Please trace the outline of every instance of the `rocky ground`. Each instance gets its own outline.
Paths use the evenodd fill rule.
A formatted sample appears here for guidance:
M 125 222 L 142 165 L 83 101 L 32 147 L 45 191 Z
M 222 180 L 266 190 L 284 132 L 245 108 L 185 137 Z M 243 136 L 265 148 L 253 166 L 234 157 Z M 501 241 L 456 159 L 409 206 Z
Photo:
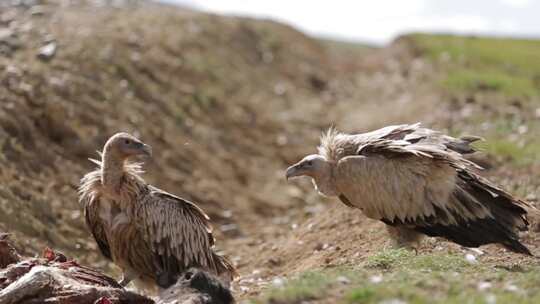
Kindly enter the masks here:
M 470 88 L 446 86 L 451 57 L 434 54 L 422 37 L 407 36 L 382 49 L 313 39 L 283 24 L 268 21 L 210 15 L 179 8 L 143 3 L 127 7 L 65 6 L 49 1 L 37 6 L 3 7 L 0 16 L 0 230 L 12 233 L 18 249 L 30 256 L 49 246 L 116 276 L 118 270 L 101 257 L 85 226 L 77 200 L 77 188 L 80 177 L 94 166 L 86 158 L 95 156 L 108 136 L 118 131 L 130 131 L 154 147 L 154 157 L 146 166 L 148 181 L 168 191 L 197 202 L 211 216 L 217 235 L 217 247 L 232 258 L 242 276 L 233 287 L 238 300 L 268 301 L 267 290 L 275 290 L 307 271 L 358 267 L 388 246 L 382 224 L 369 220 L 335 200 L 318 197 L 308 180 L 285 182 L 284 169 L 307 153 L 314 153 L 320 133 L 331 125 L 348 132 L 362 132 L 389 124 L 417 122 L 455 134 L 477 134 L 492 142 L 474 159 L 487 168 L 485 174 L 533 203 L 539 193 L 538 163 L 535 159 L 538 96 L 490 89 L 489 83 Z M 536 265 L 536 260 L 511 254 L 495 246 L 483 248 L 482 262 L 492 266 Z M 419 252 L 429 255 L 443 252 L 463 257 L 468 251 L 440 240 L 427 240 Z M 533 231 L 522 236 L 526 244 L 538 255 L 539 238 L 533 218 Z M 343 298 L 339 287 L 336 292 L 310 300 L 329 304 Z

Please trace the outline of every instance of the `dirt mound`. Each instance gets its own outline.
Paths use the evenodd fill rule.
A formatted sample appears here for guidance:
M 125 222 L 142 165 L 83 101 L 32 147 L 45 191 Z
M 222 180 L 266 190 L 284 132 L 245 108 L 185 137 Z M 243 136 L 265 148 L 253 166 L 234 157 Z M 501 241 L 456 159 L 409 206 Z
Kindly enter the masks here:
M 153 161 L 146 166 L 148 181 L 197 202 L 211 215 L 216 227 L 233 236 L 248 234 L 248 228 L 262 217 L 278 214 L 287 205 L 286 194 L 280 194 L 281 171 L 295 147 L 290 145 L 290 135 L 307 134 L 302 118 L 322 107 L 308 102 L 297 104 L 295 100 L 312 100 L 320 95 L 330 74 L 325 63 L 326 55 L 321 45 L 289 27 L 268 21 L 218 17 L 164 6 L 148 5 L 134 9 L 64 8 L 44 8 L 40 14 L 33 14 L 30 10 L 12 9 L 1 14 L 10 18 L 7 28 L 14 47 L 0 57 L 0 122 L 1 154 L 0 229 L 13 232 L 20 247 L 28 253 L 36 252 L 44 243 L 92 262 L 102 261 L 84 225 L 77 199 L 77 188 L 80 177 L 94 166 L 86 159 L 95 156 L 108 136 L 118 131 L 131 131 L 152 145 L 156 153 Z M 54 44 L 54 53 L 48 58 L 39 55 L 43 45 Z

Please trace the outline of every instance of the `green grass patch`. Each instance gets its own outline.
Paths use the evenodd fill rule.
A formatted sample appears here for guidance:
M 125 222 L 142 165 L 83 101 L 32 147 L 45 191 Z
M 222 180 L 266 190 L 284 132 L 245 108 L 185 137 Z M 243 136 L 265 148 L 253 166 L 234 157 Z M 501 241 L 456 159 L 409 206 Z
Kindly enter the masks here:
M 389 269 L 393 267 L 397 266 L 404 262 L 404 260 L 408 260 L 412 258 L 414 254 L 406 249 L 392 249 L 388 250 L 385 250 L 372 256 L 368 257 L 366 263 L 366 267 L 371 268 Z
M 445 35 L 414 34 L 410 36 L 418 50 L 437 63 L 442 63 L 448 70 L 448 78 L 442 83 L 451 90 L 458 91 L 478 91 L 486 90 L 497 91 L 510 96 L 540 96 L 540 40 L 526 40 L 478 37 L 472 37 Z
M 519 271 L 512 271 L 513 267 L 500 267 L 480 261 L 472 264 L 466 261 L 463 254 L 434 253 L 430 254 L 417 254 L 400 248 L 399 250 L 386 250 L 370 257 L 362 264 L 355 267 L 345 267 L 312 271 L 300 275 L 291 279 L 282 287 L 273 287 L 266 291 L 260 299 L 253 300 L 257 303 L 300 303 L 304 302 L 341 303 L 353 304 L 358 303 L 389 303 L 401 301 L 409 304 L 438 303 L 450 304 L 473 303 L 485 303 L 495 299 L 496 303 L 540 303 L 540 267 L 533 262 L 519 266 Z M 348 278 L 345 285 L 339 277 Z
M 279 303 L 283 302 L 288 303 L 294 303 L 303 301 L 316 299 L 324 294 L 324 290 L 329 286 L 333 277 L 327 273 L 322 271 L 314 271 L 310 272 L 307 272 L 289 281 L 284 287 L 271 289 L 267 294 L 265 298 L 265 302 L 275 303 L 275 302 Z
M 465 261 L 462 256 L 454 255 L 433 254 L 427 255 L 418 255 L 406 249 L 389 249 L 376 254 L 368 258 L 365 263 L 365 267 L 385 270 L 394 269 L 407 269 L 427 271 L 441 271 L 460 270 L 471 265 Z
M 477 143 L 475 146 L 481 151 L 497 157 L 501 157 L 505 160 L 512 162 L 515 166 L 526 166 L 536 162 L 540 153 L 540 143 L 533 138 L 524 142 L 522 145 L 504 138 L 500 139 L 494 137 L 488 141 Z
M 496 70 L 476 70 L 464 68 L 448 72 L 447 78 L 442 82 L 446 87 L 454 91 L 493 91 L 500 92 L 509 96 L 517 96 L 521 95 L 530 96 L 534 96 L 539 94 L 538 89 L 530 78 L 522 75 L 509 75 Z

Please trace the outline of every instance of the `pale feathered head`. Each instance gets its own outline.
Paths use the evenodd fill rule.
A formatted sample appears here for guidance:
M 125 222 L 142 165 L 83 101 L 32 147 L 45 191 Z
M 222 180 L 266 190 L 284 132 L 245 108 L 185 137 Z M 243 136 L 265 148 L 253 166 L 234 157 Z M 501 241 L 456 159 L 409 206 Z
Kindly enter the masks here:
M 321 143 L 318 148 L 319 154 L 312 154 L 305 157 L 297 163 L 289 167 L 286 172 L 286 178 L 289 179 L 294 177 L 307 176 L 314 178 L 319 177 L 327 173 L 328 165 L 328 160 L 334 159 L 341 150 L 336 143 L 340 138 L 341 134 L 333 127 L 330 127 L 327 132 L 324 132 L 321 136 Z
M 150 146 L 144 143 L 135 137 L 127 133 L 123 132 L 114 135 L 107 141 L 104 147 L 104 153 L 106 154 L 113 155 L 122 159 L 126 159 L 138 156 L 145 156 L 150 157 L 152 154 L 152 150 Z
M 307 176 L 314 178 L 318 176 L 323 173 L 326 168 L 327 162 L 323 156 L 317 154 L 313 154 L 305 157 L 297 163 L 287 168 L 286 173 L 286 178 L 289 179 L 294 177 Z

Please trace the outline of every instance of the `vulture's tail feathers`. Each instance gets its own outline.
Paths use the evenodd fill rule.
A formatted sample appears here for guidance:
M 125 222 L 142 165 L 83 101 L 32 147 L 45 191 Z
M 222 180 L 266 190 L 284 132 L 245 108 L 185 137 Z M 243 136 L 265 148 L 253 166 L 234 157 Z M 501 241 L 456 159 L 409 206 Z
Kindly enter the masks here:
M 500 243 L 508 249 L 514 252 L 530 255 L 532 255 L 528 248 L 523 245 L 519 240 L 517 232 L 528 230 L 527 211 L 527 204 L 512 196 L 501 189 L 497 188 L 481 177 L 467 171 L 463 170 L 458 172 L 458 185 L 462 192 L 456 192 L 455 196 L 465 208 L 470 209 L 474 214 L 473 206 L 480 204 L 489 210 L 490 216 L 467 221 L 465 228 L 471 231 L 469 238 L 480 245 L 490 243 Z
M 471 218 L 455 212 L 450 213 L 457 223 L 453 224 L 448 223 L 449 212 L 435 206 L 435 215 L 415 223 L 405 222 L 405 223 L 385 221 L 388 225 L 405 224 L 415 224 L 415 230 L 431 236 L 443 237 L 458 244 L 468 247 L 477 247 L 492 243 L 501 244 L 509 250 L 520 254 L 532 255 L 528 248 L 519 241 L 518 231 L 524 231 L 528 230 L 527 211 L 527 204 L 502 190 L 492 185 L 486 180 L 468 171 L 460 170 L 458 174 L 457 187 L 453 194 L 455 200 L 468 212 L 477 217 Z M 490 215 L 484 215 L 486 208 Z
M 472 143 L 483 140 L 483 138 L 475 136 L 463 136 L 457 139 L 453 138 L 446 139 L 448 140 L 443 144 L 449 149 L 455 151 L 462 154 L 471 154 L 477 151 L 471 144 Z
M 481 137 L 477 136 L 470 135 L 466 135 L 459 138 L 459 139 L 468 143 L 472 143 L 478 141 L 484 141 L 485 139 Z
M 505 243 L 503 243 L 504 246 L 511 251 L 522 254 L 533 256 L 529 249 L 518 240 L 513 239 Z

